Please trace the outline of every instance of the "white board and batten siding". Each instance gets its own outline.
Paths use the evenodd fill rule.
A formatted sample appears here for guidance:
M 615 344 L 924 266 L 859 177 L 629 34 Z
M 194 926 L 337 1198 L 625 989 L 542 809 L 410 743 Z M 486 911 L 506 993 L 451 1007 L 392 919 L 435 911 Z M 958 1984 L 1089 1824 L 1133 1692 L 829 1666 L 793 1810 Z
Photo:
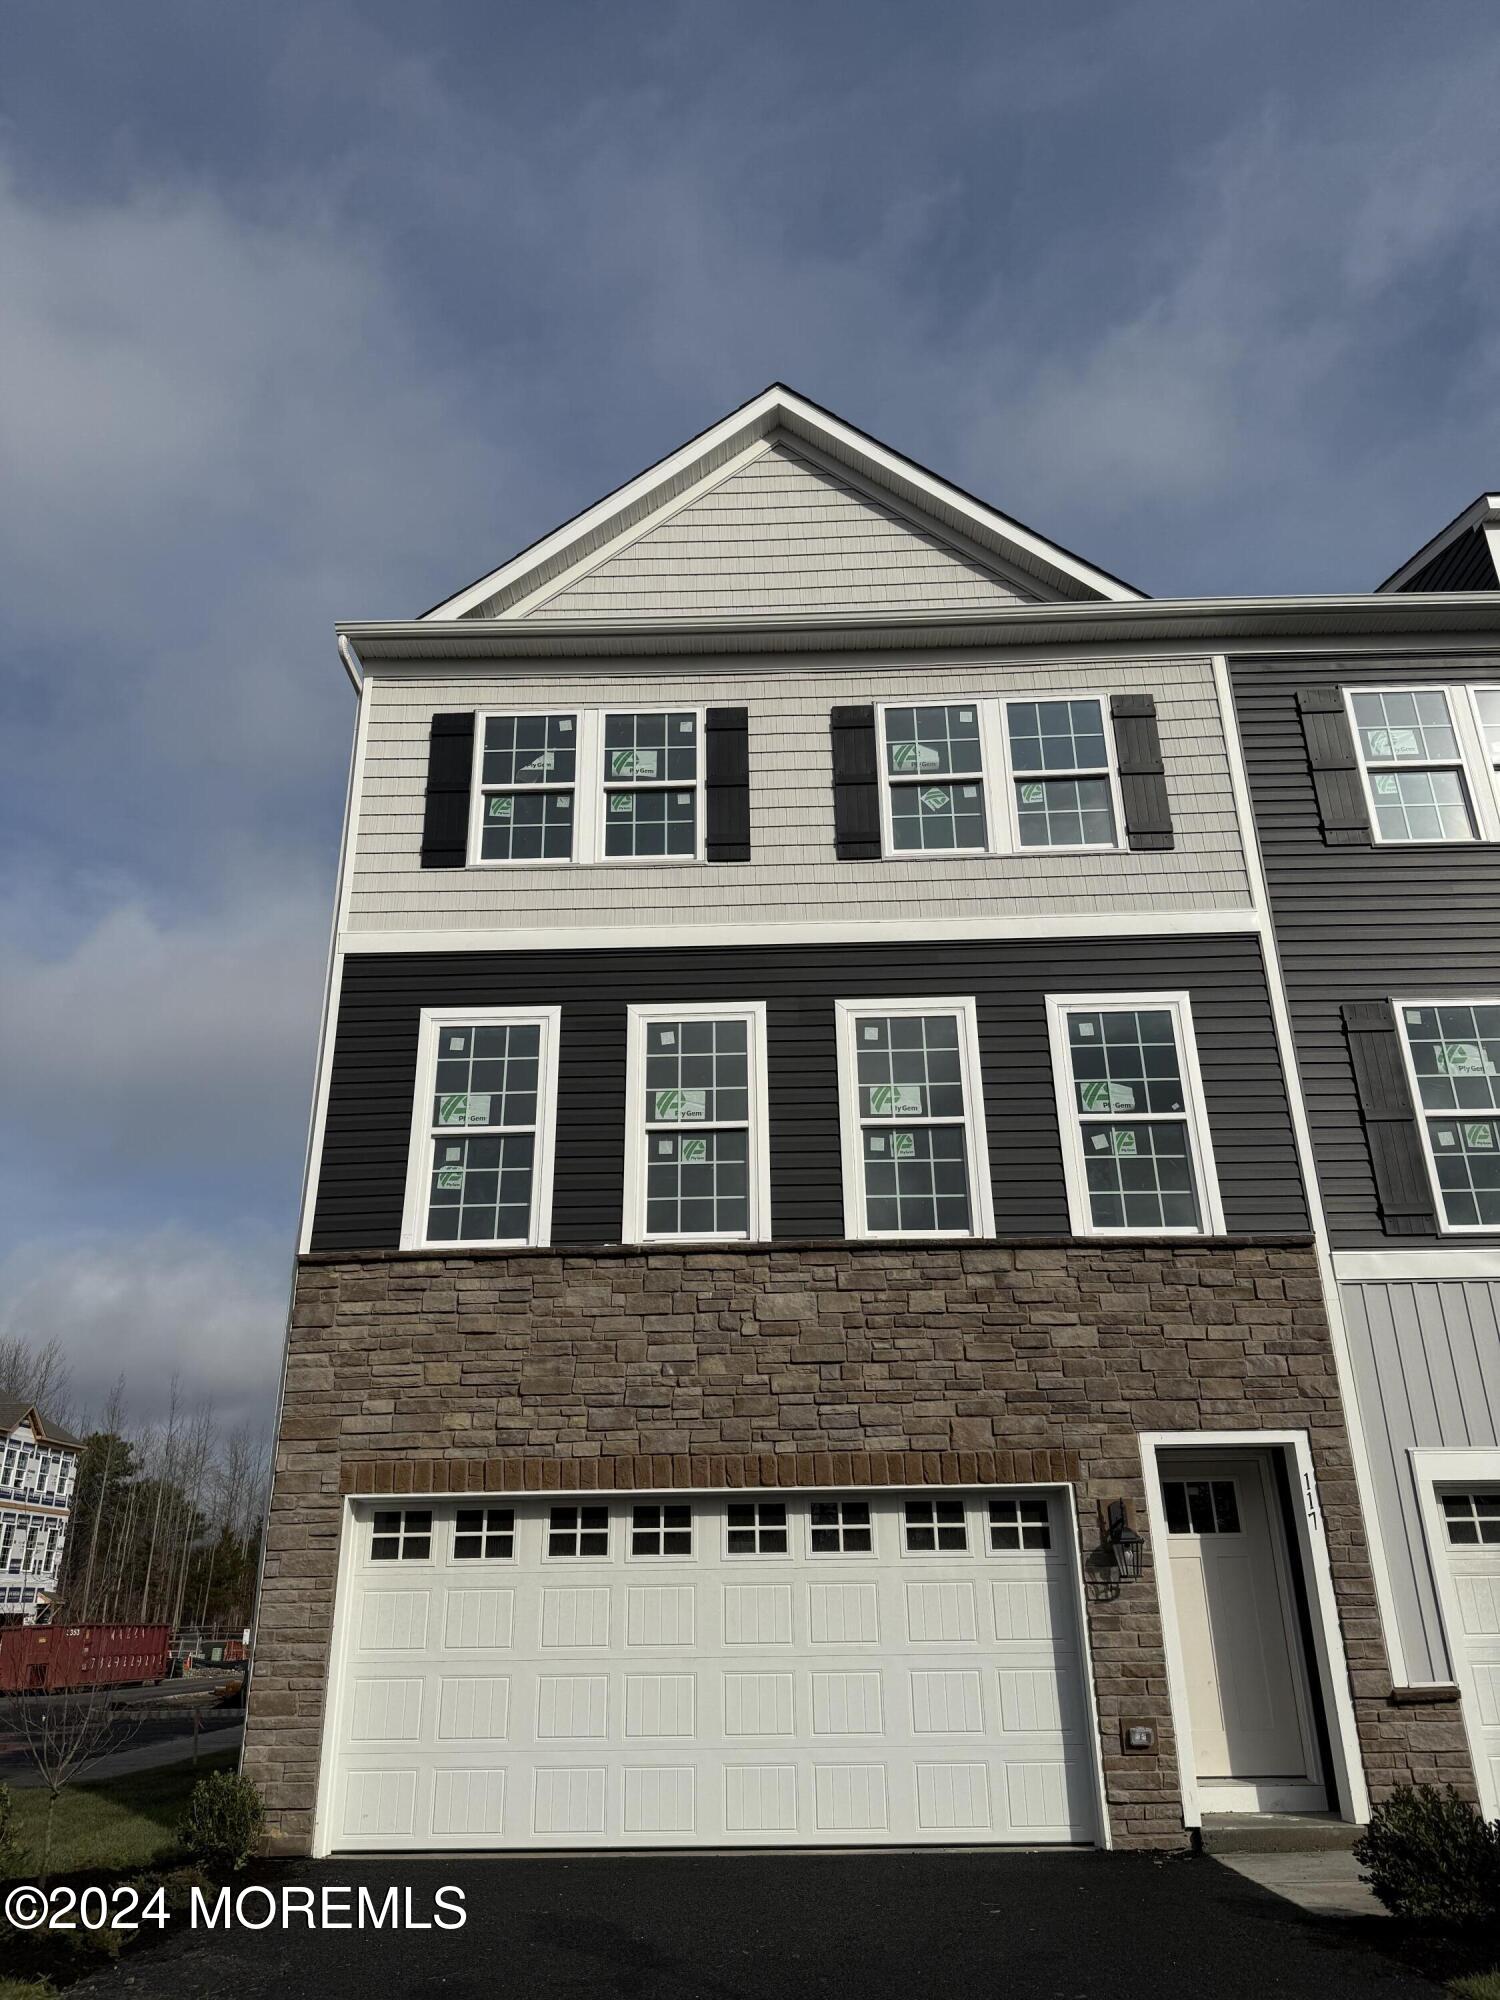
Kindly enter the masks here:
M 1341 1289 L 1359 1397 L 1410 1682 L 1449 1682 L 1453 1675 L 1423 1523 L 1423 1504 L 1411 1458 L 1412 1450 L 1468 1451 L 1500 1448 L 1500 1279 L 1435 1278 L 1346 1282 Z
M 1250 896 L 1212 667 L 1207 658 L 1037 665 L 902 665 L 810 672 L 746 670 L 733 676 L 645 670 L 627 677 L 596 675 L 406 677 L 387 667 L 372 676 L 348 918 L 348 932 L 618 926 L 622 910 L 649 908 L 653 926 L 748 923 L 881 924 L 896 920 L 1083 918 L 1246 909 Z M 941 702 L 999 693 L 1045 697 L 1065 687 L 1073 693 L 1151 693 L 1155 698 L 1176 839 L 1171 851 L 1046 853 L 936 860 L 839 861 L 835 854 L 829 716 L 833 705 L 874 701 Z M 525 712 L 631 706 L 747 706 L 749 713 L 751 862 L 731 865 L 548 865 L 422 871 L 419 859 L 431 716 L 465 708 Z
M 434 1533 L 426 1561 L 372 1561 L 374 1501 L 350 1503 L 318 1850 L 939 1844 L 1093 1842 L 1101 1837 L 1097 1773 L 1071 1516 L 1060 1492 L 1029 1488 L 1049 1508 L 1051 1549 L 997 1552 L 988 1545 L 988 1495 L 964 1495 L 968 1547 L 960 1553 L 907 1553 L 900 1495 L 868 1494 L 875 1546 L 866 1554 L 813 1554 L 808 1527 L 811 1496 L 776 1494 L 789 1515 L 787 1553 L 729 1553 L 725 1495 L 650 1494 L 692 1506 L 691 1553 L 667 1558 L 631 1555 L 631 1500 L 590 1495 L 430 1502 Z M 514 1509 L 515 1553 L 505 1561 L 458 1561 L 453 1538 L 456 1509 L 480 1504 Z M 550 1506 L 575 1501 L 609 1507 L 608 1555 L 557 1559 L 547 1554 Z

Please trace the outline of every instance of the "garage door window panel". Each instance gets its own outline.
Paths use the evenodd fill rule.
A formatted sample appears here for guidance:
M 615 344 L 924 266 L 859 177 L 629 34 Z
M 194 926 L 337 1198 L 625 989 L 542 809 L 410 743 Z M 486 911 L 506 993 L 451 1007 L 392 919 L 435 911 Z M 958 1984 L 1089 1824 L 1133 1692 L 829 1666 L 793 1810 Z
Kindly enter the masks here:
M 869 1502 L 844 1498 L 840 1500 L 814 1500 L 809 1503 L 808 1522 L 809 1550 L 812 1555 L 869 1555 L 874 1553 L 873 1527 Z
M 1450 1545 L 1463 1547 L 1500 1546 L 1500 1489 L 1483 1491 L 1451 1492 L 1441 1495 L 1446 1536 Z
M 632 1558 L 688 1557 L 693 1554 L 691 1506 L 684 1503 L 653 1503 L 637 1503 L 632 1510 L 630 1553 Z
M 1051 1546 L 1050 1509 L 1045 1499 L 1005 1498 L 990 1500 L 987 1505 L 990 1552 L 1002 1554 L 1049 1550 Z
M 549 1509 L 546 1553 L 548 1560 L 570 1560 L 583 1558 L 604 1559 L 610 1555 L 610 1516 L 608 1507 L 603 1505 L 556 1506 Z
M 726 1506 L 725 1539 L 726 1554 L 731 1557 L 785 1556 L 790 1552 L 787 1503 L 780 1501 L 731 1501 Z
M 376 1510 L 371 1525 L 370 1554 L 372 1561 L 428 1561 L 432 1552 L 433 1513 L 430 1509 L 417 1510 Z
M 515 1515 L 511 1508 L 459 1509 L 455 1515 L 454 1556 L 457 1561 L 488 1561 L 513 1559 L 515 1551 Z
M 966 1509 L 963 1499 L 918 1499 L 905 1501 L 903 1509 L 903 1546 L 907 1555 L 965 1553 L 968 1548 Z

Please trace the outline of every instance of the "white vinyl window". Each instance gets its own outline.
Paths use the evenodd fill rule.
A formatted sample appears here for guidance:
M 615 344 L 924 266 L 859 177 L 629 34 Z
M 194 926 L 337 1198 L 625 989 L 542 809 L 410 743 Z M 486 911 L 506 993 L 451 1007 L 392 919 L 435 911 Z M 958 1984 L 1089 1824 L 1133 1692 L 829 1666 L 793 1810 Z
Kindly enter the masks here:
M 1020 852 L 1038 849 L 1111 849 L 1120 846 L 1122 819 L 1113 731 L 1104 695 L 972 699 L 940 704 L 882 704 L 878 711 L 884 853 L 889 857 Z
M 629 1020 L 624 1238 L 629 1242 L 672 1240 L 765 1240 L 771 1228 L 766 1096 L 764 1003 L 631 1006 Z
M 1368 806 L 1373 839 L 1379 844 L 1459 843 L 1500 840 L 1500 689 L 1429 685 L 1416 687 L 1352 688 L 1344 691 Z
M 994 1228 L 974 1001 L 955 999 L 837 1002 L 845 1226 L 850 1237 L 992 1237 Z
M 423 1010 L 420 1025 L 416 1090 L 402 1238 L 403 1249 L 453 1243 L 537 1245 L 549 1241 L 559 1009 Z
M 575 713 L 487 714 L 476 718 L 477 783 L 475 787 L 476 824 L 471 831 L 471 854 L 483 862 L 571 861 L 574 857 L 578 815 L 576 793 L 579 741 L 578 718 Z
M 467 862 L 474 866 L 572 863 L 701 861 L 704 851 L 704 709 L 642 709 L 634 710 L 572 710 L 560 712 L 489 712 L 477 714 Z
M 1500 1230 L 1500 998 L 1394 1002 L 1441 1228 L 1445 1234 Z
M 1072 1229 L 1078 1235 L 1223 1234 L 1224 1224 L 1188 996 L 1182 992 L 1048 998 L 1049 1027 Z

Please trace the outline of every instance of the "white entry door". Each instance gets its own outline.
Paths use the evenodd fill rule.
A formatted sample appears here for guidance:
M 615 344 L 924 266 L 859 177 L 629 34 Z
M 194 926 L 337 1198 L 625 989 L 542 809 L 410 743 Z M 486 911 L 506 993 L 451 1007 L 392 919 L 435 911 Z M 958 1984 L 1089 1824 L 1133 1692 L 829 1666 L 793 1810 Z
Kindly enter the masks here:
M 584 1496 L 355 1503 L 348 1522 L 318 1833 L 319 1850 L 1094 1841 L 1099 1828 L 1079 1618 L 1078 1556 L 1062 1496 L 1037 1488 L 977 1493 Z
M 1320 1771 L 1307 1670 L 1290 1582 L 1287 1546 L 1267 1455 L 1249 1450 L 1208 1455 L 1164 1451 L 1159 1466 L 1173 1600 L 1186 1680 L 1193 1755 L 1201 1806 L 1214 1811 L 1290 1811 L 1323 1809 L 1328 1802 Z
M 1438 1560 L 1446 1560 L 1447 1586 L 1443 1591 L 1446 1629 L 1456 1677 L 1462 1691 L 1464 1717 L 1482 1807 L 1487 1817 L 1500 1816 L 1500 1483 L 1482 1486 L 1440 1487 L 1437 1496 L 1442 1519 L 1443 1542 Z

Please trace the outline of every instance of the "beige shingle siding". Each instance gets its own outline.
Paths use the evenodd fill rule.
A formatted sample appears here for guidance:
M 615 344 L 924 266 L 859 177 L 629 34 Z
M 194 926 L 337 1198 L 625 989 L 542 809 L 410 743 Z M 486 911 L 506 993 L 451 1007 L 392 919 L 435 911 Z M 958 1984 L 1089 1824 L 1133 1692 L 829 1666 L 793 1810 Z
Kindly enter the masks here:
M 806 673 L 747 670 L 734 678 L 680 672 L 541 680 L 373 678 L 349 918 L 350 930 L 598 926 L 719 922 L 858 922 L 1089 915 L 1245 908 L 1250 899 L 1211 669 L 1207 659 L 1033 667 L 909 665 Z M 1172 851 L 857 862 L 835 859 L 829 721 L 832 705 L 865 701 L 958 699 L 999 692 L 1048 694 L 1066 691 L 1151 692 L 1156 699 L 1177 843 Z M 422 871 L 419 861 L 430 718 L 434 711 L 489 708 L 513 711 L 673 704 L 748 707 L 753 859 L 748 865 L 578 865 Z
M 904 608 L 973 609 L 1017 602 L 1023 594 L 959 548 L 917 527 L 908 517 L 778 444 L 524 615 L 536 619 Z

